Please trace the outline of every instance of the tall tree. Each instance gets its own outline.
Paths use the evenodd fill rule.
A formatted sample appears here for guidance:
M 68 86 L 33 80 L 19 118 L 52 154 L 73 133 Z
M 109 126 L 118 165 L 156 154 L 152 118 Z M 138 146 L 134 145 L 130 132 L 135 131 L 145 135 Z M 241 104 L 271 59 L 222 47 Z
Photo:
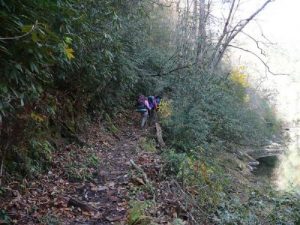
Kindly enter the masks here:
M 215 71 L 228 49 L 233 46 L 232 43 L 236 36 L 240 34 L 244 29 L 268 4 L 272 2 L 272 0 L 264 1 L 262 5 L 255 10 L 250 15 L 245 18 L 239 18 L 237 15 L 240 9 L 241 4 L 240 0 L 232 0 L 220 2 L 215 0 L 187 0 L 183 2 L 181 1 L 177 4 L 182 10 L 177 9 L 177 19 L 178 23 L 177 28 L 177 35 L 184 35 L 184 37 L 179 37 L 177 42 L 179 53 L 185 60 L 188 58 L 194 57 L 194 62 L 201 68 L 207 71 L 211 74 Z M 212 12 L 216 11 L 220 12 L 220 6 L 228 6 L 228 10 L 220 13 L 224 14 L 228 14 L 224 17 L 220 18 Z M 211 9 L 215 6 L 215 10 Z

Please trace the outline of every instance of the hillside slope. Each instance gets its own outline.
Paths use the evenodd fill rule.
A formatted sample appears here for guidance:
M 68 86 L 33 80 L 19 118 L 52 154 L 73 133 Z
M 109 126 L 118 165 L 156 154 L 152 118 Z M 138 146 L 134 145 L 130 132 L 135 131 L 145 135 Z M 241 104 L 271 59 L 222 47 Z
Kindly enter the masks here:
M 222 170 L 223 178 L 215 174 L 203 162 L 200 166 L 197 161 L 192 162 L 188 157 L 178 161 L 170 150 L 159 148 L 155 139 L 155 126 L 149 126 L 142 131 L 139 127 L 139 118 L 137 114 L 128 113 L 115 117 L 115 124 L 108 122 L 95 122 L 89 125 L 79 137 L 86 145 L 80 148 L 74 144 L 62 145 L 53 153 L 52 164 L 48 169 L 47 173 L 41 174 L 33 179 L 20 179 L 10 178 L 11 182 L 0 189 L 0 224 L 140 224 L 272 224 L 277 221 L 290 224 L 298 224 L 291 221 L 296 221 L 299 214 L 299 204 L 287 195 L 282 197 L 275 193 L 266 181 L 258 178 L 251 174 L 247 165 L 247 158 L 239 157 L 233 152 L 223 152 L 215 159 Z M 182 167 L 186 159 L 190 165 L 190 169 Z M 197 182 L 201 183 L 204 178 L 203 186 L 196 186 Z M 181 168 L 176 172 L 171 170 L 175 168 Z M 195 173 L 199 181 L 195 180 Z

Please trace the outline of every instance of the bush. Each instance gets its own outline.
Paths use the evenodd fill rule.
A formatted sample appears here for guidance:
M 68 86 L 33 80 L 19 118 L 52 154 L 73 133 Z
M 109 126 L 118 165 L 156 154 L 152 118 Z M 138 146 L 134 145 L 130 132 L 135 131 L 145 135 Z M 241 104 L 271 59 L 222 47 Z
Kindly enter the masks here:
M 267 102 L 251 89 L 230 79 L 226 79 L 223 75 L 205 78 L 208 74 L 191 70 L 183 79 L 180 83 L 174 83 L 175 88 L 172 99 L 172 115 L 164 120 L 164 125 L 167 131 L 168 138 L 172 141 L 173 146 L 186 151 L 200 145 L 205 146 L 218 143 L 233 143 L 239 145 L 261 145 L 266 144 L 271 137 L 279 131 L 280 124 L 271 110 Z M 247 90 L 251 90 L 256 99 L 263 107 L 259 110 L 251 106 L 249 100 L 250 96 L 247 94 Z

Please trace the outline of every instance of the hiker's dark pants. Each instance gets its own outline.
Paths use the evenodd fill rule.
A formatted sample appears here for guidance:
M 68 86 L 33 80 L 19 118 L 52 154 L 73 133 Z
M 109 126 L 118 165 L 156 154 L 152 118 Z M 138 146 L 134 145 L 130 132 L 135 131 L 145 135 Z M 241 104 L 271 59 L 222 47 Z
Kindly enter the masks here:
M 157 111 L 154 109 L 150 111 L 149 114 L 149 119 L 151 123 L 156 123 L 157 121 Z
M 144 112 L 140 115 L 142 115 L 141 127 L 143 128 L 145 125 L 147 121 L 149 114 L 147 110 L 146 112 Z
M 142 116 L 141 127 L 143 128 L 146 124 L 148 120 L 148 117 L 149 119 L 148 126 L 150 122 L 150 124 L 152 124 L 157 122 L 157 112 L 154 110 L 149 110 L 141 114 Z

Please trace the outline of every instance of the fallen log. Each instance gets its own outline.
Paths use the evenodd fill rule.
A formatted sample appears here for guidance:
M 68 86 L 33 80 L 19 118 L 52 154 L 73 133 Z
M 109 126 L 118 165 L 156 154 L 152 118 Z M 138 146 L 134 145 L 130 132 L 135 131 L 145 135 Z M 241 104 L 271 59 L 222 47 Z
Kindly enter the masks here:
M 161 148 L 164 148 L 166 146 L 163 140 L 162 135 L 162 130 L 160 124 L 156 122 L 155 124 L 156 130 L 157 139 L 159 144 Z

